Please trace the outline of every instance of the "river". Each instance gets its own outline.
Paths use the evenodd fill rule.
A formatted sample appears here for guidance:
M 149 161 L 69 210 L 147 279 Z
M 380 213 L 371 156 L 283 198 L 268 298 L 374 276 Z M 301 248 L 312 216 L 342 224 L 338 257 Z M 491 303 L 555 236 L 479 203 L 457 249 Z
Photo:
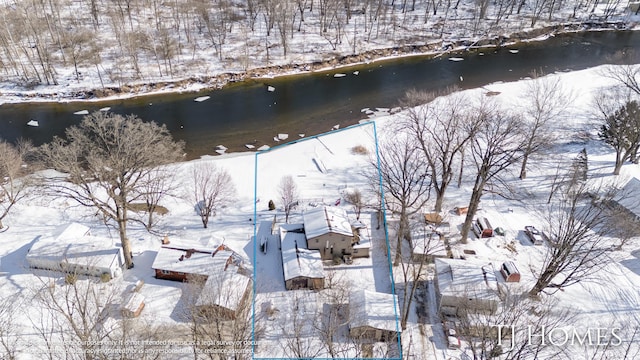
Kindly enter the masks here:
M 50 141 L 54 135 L 62 135 L 66 127 L 78 123 L 82 117 L 73 113 L 82 110 L 94 111 L 109 106 L 114 113 L 135 114 L 144 120 L 152 120 L 166 125 L 176 139 L 185 140 L 189 159 L 206 154 L 215 154 L 216 145 L 224 145 L 231 151 L 246 151 L 244 144 L 250 143 L 256 146 L 276 144 L 273 137 L 280 133 L 290 134 L 289 140 L 297 138 L 299 133 L 310 135 L 328 131 L 335 125 L 346 126 L 356 123 L 367 115 L 360 111 L 364 108 L 389 108 L 397 105 L 407 89 L 436 90 L 455 85 L 464 88 L 473 88 L 499 81 L 512 81 L 528 76 L 534 69 L 547 73 L 582 69 L 608 63 L 640 63 L 640 52 L 632 50 L 640 48 L 640 31 L 603 31 L 595 32 L 561 34 L 543 41 L 481 51 L 466 51 L 438 56 L 414 56 L 381 61 L 330 71 L 278 77 L 273 79 L 257 79 L 230 84 L 222 89 L 191 93 L 179 93 L 145 96 L 121 100 L 97 102 L 41 103 L 3 104 L 0 108 L 0 137 L 12 142 L 21 137 L 30 139 L 37 145 Z M 209 100 L 195 103 L 194 98 L 209 95 Z M 39 121 L 38 128 L 26 124 L 32 119 Z M 463 61 L 450 61 L 450 57 L 460 57 Z M 333 77 L 337 72 L 346 76 Z M 269 85 L 276 90 L 269 91 Z

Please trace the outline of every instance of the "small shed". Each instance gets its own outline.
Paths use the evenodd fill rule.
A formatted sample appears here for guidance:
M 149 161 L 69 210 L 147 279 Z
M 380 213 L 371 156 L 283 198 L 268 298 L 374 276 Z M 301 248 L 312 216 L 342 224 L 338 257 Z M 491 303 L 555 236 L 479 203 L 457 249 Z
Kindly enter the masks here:
M 437 258 L 435 262 L 435 273 L 434 282 L 439 309 L 444 313 L 456 316 L 461 310 L 479 312 L 485 312 L 495 313 L 500 302 L 500 290 L 493 265 L 476 259 L 470 260 L 443 259 Z
M 500 270 L 506 282 L 519 282 L 520 280 L 520 273 L 516 266 L 514 262 L 510 261 L 508 261 L 503 263 Z
M 438 224 L 442 222 L 443 221 L 443 217 L 442 215 L 438 213 L 432 212 L 433 213 L 428 213 L 424 214 L 424 218 L 426 223 L 431 224 Z
M 489 221 L 486 217 L 478 217 L 476 220 L 474 228 L 477 236 L 480 238 L 484 238 L 493 237 L 493 228 Z
M 284 224 L 280 226 L 280 238 L 282 253 L 283 270 L 285 283 L 285 289 L 290 290 L 303 289 L 305 288 L 318 290 L 324 288 L 324 272 L 321 255 L 317 250 L 308 250 L 306 239 L 304 233 L 302 224 Z
M 448 255 L 443 238 L 444 236 L 436 230 L 434 226 L 429 225 L 415 230 L 411 232 L 412 260 L 418 262 L 424 261 L 429 263 L 433 262 L 433 259 L 437 257 L 446 258 Z
M 401 330 L 398 317 L 400 313 L 399 311 L 397 295 L 382 293 L 361 289 L 350 291 L 349 298 L 349 333 L 351 337 L 360 339 L 362 338 L 377 341 L 389 341 L 397 338 L 398 334 Z
M 145 301 L 144 303 L 145 298 L 141 294 L 134 292 L 127 294 L 124 300 L 122 306 L 122 316 L 129 318 L 134 318 L 139 316 L 145 306 Z
M 237 318 L 244 310 L 248 308 L 248 302 L 251 292 L 251 282 L 250 278 L 238 271 L 239 269 L 232 266 L 225 271 L 216 273 L 210 275 L 205 283 L 201 293 L 196 302 L 196 309 L 202 314 L 207 314 L 211 317 L 220 318 L 226 320 L 232 320 Z

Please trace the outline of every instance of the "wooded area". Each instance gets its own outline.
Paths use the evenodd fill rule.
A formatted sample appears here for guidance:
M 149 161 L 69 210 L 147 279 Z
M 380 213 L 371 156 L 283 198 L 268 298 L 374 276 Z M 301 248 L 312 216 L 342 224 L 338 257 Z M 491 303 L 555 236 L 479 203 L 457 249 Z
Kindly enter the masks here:
M 28 88 L 43 84 L 56 85 L 63 81 L 91 79 L 95 89 L 111 86 L 122 86 L 138 80 L 147 83 L 210 75 L 214 71 L 237 72 L 278 64 L 320 61 L 339 56 L 357 54 L 368 50 L 413 44 L 422 45 L 443 40 L 442 44 L 460 39 L 489 38 L 556 23 L 577 22 L 595 18 L 605 20 L 624 10 L 627 4 L 618 0 L 600 6 L 593 0 L 500 0 L 496 1 L 442 0 L 250 0 L 244 1 L 212 0 L 118 0 L 106 2 L 98 0 L 26 0 L 8 3 L 0 8 L 3 25 L 0 29 L 0 80 Z

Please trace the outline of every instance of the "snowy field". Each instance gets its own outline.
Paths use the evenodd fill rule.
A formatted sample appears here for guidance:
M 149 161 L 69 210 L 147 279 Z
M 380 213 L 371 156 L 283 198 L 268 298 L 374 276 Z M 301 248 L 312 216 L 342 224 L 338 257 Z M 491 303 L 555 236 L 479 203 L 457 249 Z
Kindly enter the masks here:
M 139 225 L 131 224 L 128 231 L 133 249 L 135 267 L 105 285 L 101 285 L 102 291 L 113 293 L 115 302 L 125 289 L 143 280 L 142 294 L 146 299 L 146 305 L 139 318 L 132 320 L 135 326 L 171 329 L 172 335 L 188 327 L 183 308 L 188 297 L 188 286 L 182 283 L 156 279 L 151 265 L 164 237 L 187 239 L 196 242 L 211 235 L 218 244 L 222 242 L 254 264 L 256 275 L 255 310 L 264 333 L 257 337 L 256 357 L 289 356 L 283 339 L 275 335 L 288 329 L 284 323 L 301 301 L 306 305 L 299 315 L 313 318 L 330 290 L 319 292 L 285 291 L 281 259 L 275 245 L 266 253 L 254 254 L 254 222 L 284 220 L 282 210 L 268 211 L 267 204 L 272 199 L 278 203 L 277 186 L 283 175 L 292 175 L 300 191 L 300 205 L 292 214 L 291 224 L 300 220 L 300 211 L 317 204 L 343 207 L 354 220 L 353 207 L 342 198 L 346 190 L 357 188 L 370 195 L 370 186 L 363 172 L 375 151 L 373 124 L 365 124 L 258 153 L 231 153 L 172 165 L 178 189 L 186 189 L 191 168 L 199 163 L 213 163 L 229 172 L 237 190 L 236 200 L 209 222 L 209 229 L 203 229 L 193 204 L 178 196 L 167 199 L 161 204 L 169 210 L 152 235 Z M 516 189 L 520 200 L 508 200 L 492 194 L 484 194 L 478 215 L 489 217 L 493 224 L 507 230 L 504 237 L 470 240 L 468 244 L 459 243 L 455 237 L 465 217 L 453 214 L 454 207 L 467 206 L 472 186 L 472 166 L 465 170 L 468 177 L 459 188 L 452 186 L 446 196 L 444 206 L 445 219 L 451 223 L 453 248 L 473 250 L 481 261 L 498 263 L 514 259 L 522 273 L 521 290 L 529 289 L 535 281 L 530 270 L 541 265 L 545 246 L 533 246 L 523 231 L 524 226 L 544 224 L 539 209 L 546 201 L 554 174 L 558 166 L 567 166 L 584 146 L 589 153 L 589 177 L 622 184 L 632 176 L 640 177 L 640 165 L 625 164 L 619 177 L 612 176 L 615 153 L 595 137 L 596 129 L 589 114 L 593 96 L 613 81 L 601 76 L 601 67 L 581 71 L 548 75 L 562 79 L 563 87 L 573 92 L 575 100 L 559 128 L 560 142 L 551 152 L 531 159 L 527 180 L 519 180 L 516 165 L 507 182 Z M 44 349 L 43 337 L 37 331 L 42 307 L 33 295 L 46 284 L 64 283 L 62 274 L 30 270 L 26 265 L 25 257 L 33 241 L 53 232 L 60 225 L 76 221 L 91 227 L 93 235 L 117 238 L 117 231 L 106 227 L 93 211 L 78 206 L 68 200 L 35 197 L 17 205 L 4 222 L 10 228 L 0 235 L 0 299 L 12 297 L 14 326 L 10 336 L 18 337 L 18 359 L 40 358 L 33 351 Z M 557 309 L 570 309 L 576 312 L 574 326 L 615 326 L 623 329 L 622 335 L 627 336 L 631 325 L 640 323 L 640 266 L 637 237 L 618 250 L 607 254 L 608 266 L 591 278 L 554 294 Z M 352 287 L 391 293 L 384 231 L 377 229 L 373 209 L 363 211 L 362 220 L 370 228 L 372 240 L 371 258 L 354 259 L 353 265 L 324 266 L 326 270 Z M 415 311 L 410 313 L 408 325 L 402 336 L 403 349 L 415 359 L 465 359 L 470 357 L 463 344 L 462 350 L 448 350 L 434 302 L 433 290 L 431 286 L 423 296 L 427 301 L 427 322 L 420 322 Z M 469 96 L 484 96 L 489 92 L 505 104 L 516 104 L 530 79 L 511 83 L 497 83 L 466 91 Z M 404 112 L 374 117 L 380 138 L 393 137 L 392 126 Z M 579 349 L 569 358 L 590 358 L 589 349 Z M 354 146 L 362 146 L 369 150 L 369 156 L 352 153 Z M 268 306 L 277 308 L 276 314 L 263 314 Z M 401 279 L 398 268 L 394 268 L 395 282 Z M 389 354 L 385 350 L 376 348 L 374 354 Z

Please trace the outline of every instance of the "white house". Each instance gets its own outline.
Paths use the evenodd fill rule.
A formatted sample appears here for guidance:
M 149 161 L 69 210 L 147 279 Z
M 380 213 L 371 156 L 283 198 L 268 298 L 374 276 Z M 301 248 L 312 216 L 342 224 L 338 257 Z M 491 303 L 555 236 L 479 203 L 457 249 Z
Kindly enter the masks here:
M 378 341 L 389 341 L 397 338 L 398 333 L 401 331 L 399 320 L 400 315 L 397 296 L 392 294 L 382 293 L 361 289 L 350 291 L 349 298 L 349 332 L 351 337 L 372 339 Z
M 434 281 L 439 310 L 446 315 L 456 315 L 462 310 L 495 312 L 501 300 L 496 268 L 488 261 L 446 259 L 436 258 L 434 262 L 436 274 Z M 495 267 L 499 267 L 502 263 L 497 263 Z
M 234 264 L 237 266 L 246 266 L 245 262 L 241 255 L 240 255 L 225 245 L 207 245 L 207 247 L 200 246 L 181 240 L 173 239 L 170 244 L 164 245 L 159 249 L 152 265 L 156 278 L 177 281 L 188 281 L 190 276 L 198 276 L 206 280 L 209 275 L 224 271 L 229 265 Z
M 110 238 L 98 237 L 90 235 L 90 228 L 77 223 L 72 223 L 56 230 L 53 235 L 40 238 L 33 243 L 26 256 L 26 260 L 29 267 L 92 276 L 101 276 L 107 273 L 112 278 L 119 276 L 122 272 L 124 264 L 124 258 L 121 247 Z
M 338 207 L 321 206 L 308 211 L 303 214 L 304 229 L 306 236 L 308 249 L 320 251 L 322 259 L 326 260 L 330 260 L 337 256 L 352 255 L 353 251 L 354 235 L 352 228 L 345 210 Z

